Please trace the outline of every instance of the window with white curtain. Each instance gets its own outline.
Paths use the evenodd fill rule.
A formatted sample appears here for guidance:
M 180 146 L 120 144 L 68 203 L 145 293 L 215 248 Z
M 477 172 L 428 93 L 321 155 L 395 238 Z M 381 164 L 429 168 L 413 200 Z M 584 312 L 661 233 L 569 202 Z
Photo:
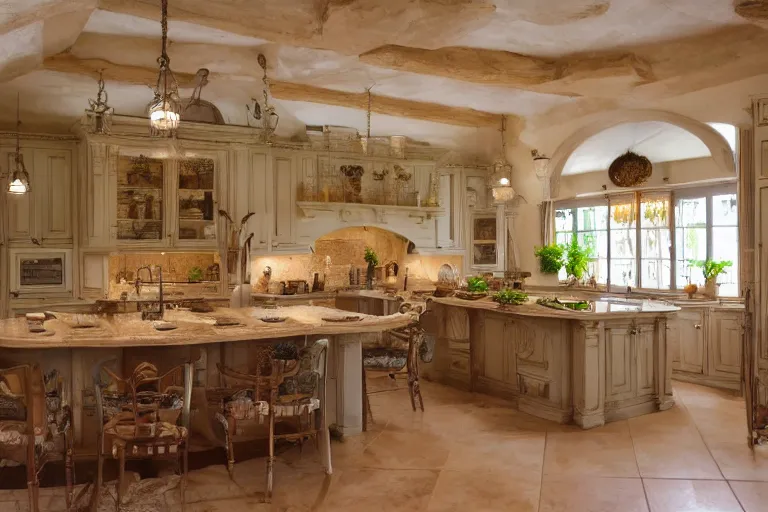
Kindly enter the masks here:
M 598 283 L 606 284 L 609 277 L 612 286 L 622 290 L 628 286 L 661 290 L 682 289 L 690 282 L 700 284 L 704 282 L 701 269 L 691 263 L 702 260 L 729 260 L 734 264 L 718 277 L 721 296 L 739 296 L 738 269 L 738 218 L 736 184 L 715 187 L 656 192 L 641 192 L 556 204 L 555 229 L 557 243 L 567 245 L 575 233 L 580 243 L 590 249 L 591 259 L 588 276 L 595 276 Z M 565 271 L 561 269 L 560 278 L 565 279 Z

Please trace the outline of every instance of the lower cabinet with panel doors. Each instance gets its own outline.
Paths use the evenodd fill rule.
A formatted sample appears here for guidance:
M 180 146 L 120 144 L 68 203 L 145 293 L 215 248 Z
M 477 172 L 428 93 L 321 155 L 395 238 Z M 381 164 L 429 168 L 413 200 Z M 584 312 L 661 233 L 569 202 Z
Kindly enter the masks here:
M 743 310 L 733 307 L 712 306 L 704 307 L 690 307 L 680 304 L 684 308 L 669 320 L 668 335 L 674 379 L 741 392 L 742 331 Z

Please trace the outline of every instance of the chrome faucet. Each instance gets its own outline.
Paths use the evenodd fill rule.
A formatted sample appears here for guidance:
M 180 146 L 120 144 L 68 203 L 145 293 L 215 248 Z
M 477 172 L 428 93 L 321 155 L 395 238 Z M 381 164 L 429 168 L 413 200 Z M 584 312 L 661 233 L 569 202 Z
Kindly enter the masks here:
M 156 268 L 158 272 L 159 284 L 159 308 L 157 311 L 149 310 L 142 310 L 142 320 L 158 320 L 163 319 L 165 310 L 164 303 L 163 284 L 162 267 L 158 265 Z M 150 266 L 144 266 L 137 269 L 136 288 L 137 292 L 137 296 L 139 295 L 142 282 L 139 276 L 139 272 L 145 268 L 149 272 L 150 280 L 150 284 L 152 281 L 152 270 Z
M 152 283 L 152 270 L 150 265 L 139 267 L 136 271 L 136 278 L 134 284 L 136 291 L 137 296 L 140 296 L 141 286 L 143 282 L 147 282 Z M 147 270 L 149 274 L 149 281 L 142 281 L 140 277 L 140 272 L 143 270 Z

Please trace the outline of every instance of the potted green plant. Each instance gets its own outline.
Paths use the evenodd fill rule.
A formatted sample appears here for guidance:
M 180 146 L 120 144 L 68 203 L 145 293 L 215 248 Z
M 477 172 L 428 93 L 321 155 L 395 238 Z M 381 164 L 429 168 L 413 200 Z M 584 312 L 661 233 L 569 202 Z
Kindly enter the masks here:
M 564 261 L 565 247 L 555 243 L 552 244 L 536 248 L 534 252 L 535 256 L 539 258 L 540 266 L 540 271 L 545 274 L 558 274 L 565 263 Z
M 478 276 L 467 277 L 467 283 L 466 290 L 457 290 L 454 295 L 459 298 L 467 300 L 476 300 L 487 296 L 488 284 L 482 277 Z
M 203 271 L 199 266 L 195 266 L 190 268 L 188 272 L 188 281 L 191 283 L 197 283 L 203 281 Z
M 702 269 L 702 273 L 705 280 L 704 294 L 713 298 L 717 296 L 717 289 L 719 285 L 717 283 L 717 278 L 721 273 L 726 273 L 725 269 L 733 265 L 732 261 L 725 260 L 721 261 L 713 260 L 698 260 L 689 262 L 690 266 L 695 266 Z
M 370 290 L 373 288 L 373 279 L 375 271 L 375 267 L 379 264 L 379 260 L 377 255 L 373 249 L 369 247 L 366 247 L 364 255 L 364 259 L 367 263 L 366 284 L 366 288 Z
M 588 269 L 590 253 L 589 249 L 580 245 L 577 238 L 574 235 L 567 249 L 567 254 L 565 267 L 568 277 L 577 281 L 581 281 Z
M 493 301 L 498 303 L 500 308 L 505 308 L 512 305 L 520 305 L 524 303 L 528 300 L 528 294 L 525 293 L 518 290 L 504 289 L 493 295 Z

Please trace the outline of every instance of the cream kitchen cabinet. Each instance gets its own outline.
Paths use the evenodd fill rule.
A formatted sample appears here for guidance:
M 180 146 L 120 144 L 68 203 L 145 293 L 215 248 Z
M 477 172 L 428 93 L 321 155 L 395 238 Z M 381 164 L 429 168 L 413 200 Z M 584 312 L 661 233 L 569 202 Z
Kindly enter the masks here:
M 652 394 L 654 390 L 654 325 L 624 322 L 607 324 L 605 330 L 606 372 L 606 402 L 623 401 Z
M 668 336 L 669 349 L 673 355 L 672 359 L 673 369 L 687 372 L 693 374 L 703 374 L 705 369 L 705 327 L 708 311 L 701 309 L 695 310 L 682 310 L 678 312 L 676 318 L 670 322 Z
M 672 360 L 673 378 L 715 387 L 739 391 L 741 387 L 741 339 L 743 312 L 739 309 L 716 307 L 684 307 L 669 323 L 668 337 Z
M 72 190 L 72 151 L 68 148 L 35 148 L 27 147 L 22 149 L 25 166 L 30 176 L 30 193 L 21 196 L 5 195 L 8 215 L 8 240 L 11 245 L 20 246 L 72 246 L 73 241 Z M 4 149 L 0 152 L 3 172 L 15 169 L 14 150 Z

